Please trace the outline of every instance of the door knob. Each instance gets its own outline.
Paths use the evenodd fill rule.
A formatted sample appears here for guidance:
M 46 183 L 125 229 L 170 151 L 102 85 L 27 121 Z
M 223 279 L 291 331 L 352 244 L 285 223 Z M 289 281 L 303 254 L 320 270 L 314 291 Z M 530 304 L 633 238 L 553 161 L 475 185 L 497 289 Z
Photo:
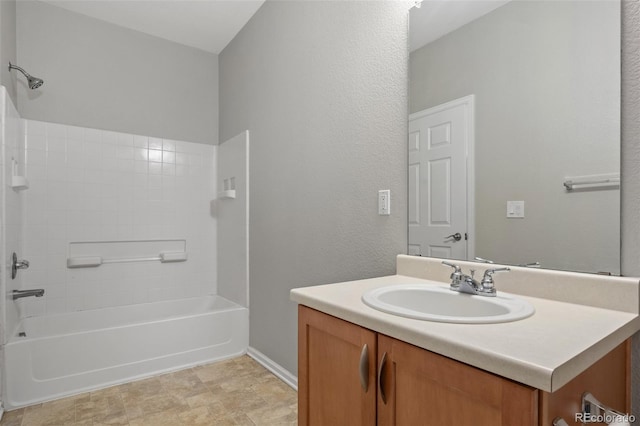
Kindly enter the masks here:
M 448 239 L 452 238 L 456 241 L 460 241 L 462 239 L 462 235 L 459 233 L 457 233 L 450 235 L 444 238 L 446 239 Z

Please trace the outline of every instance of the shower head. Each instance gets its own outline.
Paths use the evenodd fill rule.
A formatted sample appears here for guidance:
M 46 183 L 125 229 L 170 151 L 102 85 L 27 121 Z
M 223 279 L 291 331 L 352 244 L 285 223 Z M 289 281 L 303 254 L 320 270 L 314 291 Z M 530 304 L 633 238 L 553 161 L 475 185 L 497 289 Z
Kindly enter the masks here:
M 30 76 L 29 78 L 28 76 L 28 82 L 29 88 L 33 90 L 38 88 L 44 84 L 44 82 L 42 79 L 35 77 Z
M 44 84 L 44 82 L 41 78 L 34 77 L 29 74 L 23 69 L 21 67 L 17 66 L 14 65 L 9 62 L 9 70 L 10 72 L 13 68 L 19 71 L 23 74 L 24 74 L 28 81 L 28 85 L 31 90 L 36 89 L 40 87 Z

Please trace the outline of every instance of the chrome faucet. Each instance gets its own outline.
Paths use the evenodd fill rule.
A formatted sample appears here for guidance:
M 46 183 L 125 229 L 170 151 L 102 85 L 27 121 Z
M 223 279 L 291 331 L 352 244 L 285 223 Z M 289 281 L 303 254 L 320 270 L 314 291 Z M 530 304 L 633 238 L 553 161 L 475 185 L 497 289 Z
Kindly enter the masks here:
M 12 294 L 12 299 L 15 300 L 21 298 L 33 296 L 37 297 L 41 297 L 44 295 L 45 291 L 44 289 L 30 289 L 28 290 L 13 290 L 11 294 Z
M 488 269 L 485 272 L 481 281 L 474 279 L 475 270 L 470 271 L 471 275 L 462 274 L 460 266 L 444 261 L 441 263 L 454 269 L 454 271 L 450 277 L 452 281 L 450 287 L 451 291 L 491 297 L 495 297 L 497 293 L 494 284 L 493 277 L 492 277 L 495 272 L 506 271 L 511 271 L 508 267 Z

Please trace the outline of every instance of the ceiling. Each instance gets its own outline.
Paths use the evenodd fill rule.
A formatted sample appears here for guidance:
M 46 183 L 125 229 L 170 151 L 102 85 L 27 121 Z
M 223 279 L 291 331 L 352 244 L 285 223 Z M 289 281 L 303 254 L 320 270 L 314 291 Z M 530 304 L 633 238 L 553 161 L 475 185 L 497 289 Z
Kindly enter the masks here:
M 65 9 L 104 21 L 216 54 L 221 52 L 266 0 L 42 0 L 48 3 Z M 511 0 L 423 0 L 420 8 L 413 7 L 410 12 L 410 33 L 409 37 L 411 51 L 423 46 L 505 4 Z
M 421 2 L 421 8 L 414 7 L 410 11 L 410 33 L 409 38 L 410 50 L 413 51 L 449 33 L 509 2 L 509 0 L 426 0 Z
M 265 0 L 68 0 L 42 0 L 48 3 L 68 10 L 151 35 L 217 54 L 221 52 L 260 7 Z

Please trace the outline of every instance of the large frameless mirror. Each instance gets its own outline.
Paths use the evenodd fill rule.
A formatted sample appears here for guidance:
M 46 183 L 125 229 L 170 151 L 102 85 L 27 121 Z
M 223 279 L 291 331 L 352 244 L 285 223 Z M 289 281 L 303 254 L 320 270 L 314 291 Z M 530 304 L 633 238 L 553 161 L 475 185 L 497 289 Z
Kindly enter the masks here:
M 620 14 L 620 1 L 515 1 L 426 1 L 410 11 L 410 32 L 409 203 L 409 254 L 473 260 L 477 258 L 501 263 L 567 270 L 619 274 L 620 270 Z

